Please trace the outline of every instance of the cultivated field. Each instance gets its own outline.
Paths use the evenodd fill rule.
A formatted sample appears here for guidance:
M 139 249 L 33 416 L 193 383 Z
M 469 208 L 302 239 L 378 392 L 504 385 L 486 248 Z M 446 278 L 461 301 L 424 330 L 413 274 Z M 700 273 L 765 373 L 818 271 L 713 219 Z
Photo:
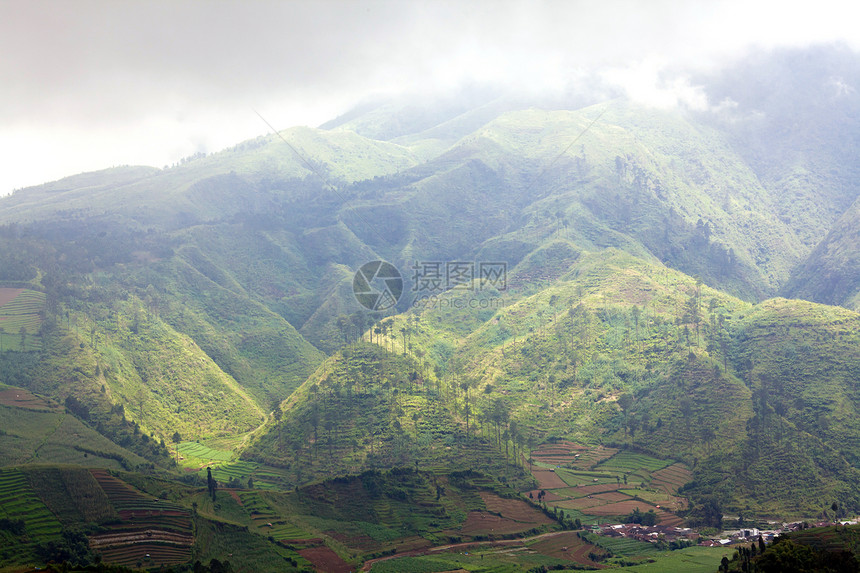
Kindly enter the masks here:
M 41 326 L 46 305 L 46 293 L 27 289 L 9 288 L 0 288 L 0 350 L 35 350 L 39 348 L 41 341 L 38 335 Z
M 581 539 L 576 532 L 565 532 L 558 535 L 547 537 L 529 545 L 530 549 L 544 555 L 563 560 L 568 560 L 586 567 L 601 568 L 604 567 L 588 558 L 589 552 L 599 555 L 607 552 Z
M 26 389 L 8 387 L 4 388 L 0 387 L 0 405 L 30 410 L 63 412 L 64 408 L 58 404 L 49 401 L 33 394 Z
M 32 490 L 24 474 L 18 469 L 0 469 L 0 518 L 12 521 L 24 521 L 24 531 L 22 536 L 13 537 L 7 531 L 0 531 L 0 539 L 3 543 L 0 552 L 4 559 L 13 560 L 28 559 L 32 554 L 33 548 L 38 544 L 59 539 L 62 527 L 60 522 Z
M 671 460 L 663 460 L 639 453 L 602 447 L 589 448 L 564 441 L 543 445 L 532 452 L 533 474 L 540 488 L 531 492 L 534 499 L 541 489 L 545 492 L 544 502 L 565 512 L 572 519 L 578 518 L 582 523 L 591 524 L 617 520 L 637 508 L 643 513 L 652 510 L 656 513 L 659 524 L 673 526 L 681 524 L 682 520 L 671 512 L 686 508 L 686 499 L 677 495 L 678 489 L 691 479 L 692 473 L 684 466 Z
M 356 569 L 341 559 L 334 551 L 325 546 L 316 547 L 298 550 L 298 553 L 313 564 L 317 571 L 329 573 L 350 573 Z
M 90 547 L 101 554 L 105 562 L 129 566 L 152 568 L 183 563 L 190 561 L 193 542 L 190 513 L 184 508 L 142 493 L 104 470 L 91 470 L 92 474 L 121 518 L 120 522 L 108 524 L 105 532 L 90 536 Z

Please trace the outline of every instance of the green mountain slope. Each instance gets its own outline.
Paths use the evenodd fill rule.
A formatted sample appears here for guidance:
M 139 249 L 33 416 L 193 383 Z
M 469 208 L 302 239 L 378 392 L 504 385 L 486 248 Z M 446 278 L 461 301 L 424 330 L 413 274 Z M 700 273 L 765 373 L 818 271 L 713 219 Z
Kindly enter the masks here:
M 818 70 L 807 61 L 791 76 L 793 56 L 782 59 L 772 95 L 764 83 L 712 78 L 707 92 L 734 100 L 706 114 L 643 108 L 620 99 L 566 110 L 537 108 L 488 92 L 463 100 L 438 102 L 421 112 L 401 102 L 371 107 L 318 129 L 295 128 L 162 169 L 126 167 L 85 174 L 18 192 L 0 201 L 1 381 L 50 396 L 116 443 L 157 465 L 171 464 L 160 441 L 227 448 L 284 470 L 296 484 L 371 468 L 419 464 L 441 472 L 477 464 L 513 479 L 531 446 L 554 437 L 647 450 L 655 456 L 680 458 L 695 471 L 689 492 L 699 506 L 712 494 L 729 509 L 808 514 L 835 496 L 849 507 L 859 506 L 854 467 L 857 461 L 855 315 L 852 311 L 768 297 L 781 293 L 856 308 L 856 147 L 852 133 L 858 96 L 827 83 L 830 73 L 854 82 L 853 61 L 842 52 Z M 366 312 L 353 297 L 353 274 L 364 262 L 385 259 L 405 276 L 405 294 L 391 314 Z M 421 289 L 420 268 L 449 262 L 506 264 L 506 285 L 479 283 L 471 290 Z M 806 85 L 797 102 L 779 104 L 780 93 Z M 786 484 L 779 492 L 767 485 L 775 474 Z M 756 76 L 756 63 L 737 77 Z
M 792 296 L 829 304 L 836 304 L 855 309 L 860 308 L 860 256 L 858 256 L 857 239 L 860 228 L 860 206 L 856 201 L 833 225 L 825 238 L 816 247 L 795 273 L 792 280 L 786 287 L 786 292 Z
M 726 508 L 775 515 L 811 515 L 835 498 L 849 507 L 857 506 L 854 411 L 858 404 L 853 382 L 860 360 L 856 352 L 857 314 L 847 310 L 810 303 L 777 299 L 754 306 L 711 289 L 680 273 L 609 250 L 580 256 L 544 288 L 531 287 L 507 293 L 452 293 L 419 313 L 396 317 L 382 343 L 399 352 L 407 350 L 438 365 L 438 382 L 454 399 L 452 409 L 463 425 L 467 403 L 473 424 L 501 424 L 514 442 L 538 444 L 551 437 L 634 448 L 688 462 L 694 469 L 694 482 L 686 491 L 698 500 L 716 494 Z M 529 258 L 513 270 L 514 281 L 520 271 L 533 277 Z M 773 475 L 780 475 L 780 488 L 769 486 Z M 471 306 L 469 300 L 489 301 Z
M 0 389 L 0 449 L 3 453 L 3 466 L 31 463 L 58 463 L 89 467 L 103 467 L 128 470 L 149 466 L 149 460 L 107 439 L 78 418 L 79 410 L 73 401 L 66 407 L 18 387 L 2 385 Z M 145 439 L 129 427 L 124 436 L 117 430 L 117 441 L 125 441 L 128 446 L 148 455 L 150 459 L 163 463 L 166 452 L 155 440 Z

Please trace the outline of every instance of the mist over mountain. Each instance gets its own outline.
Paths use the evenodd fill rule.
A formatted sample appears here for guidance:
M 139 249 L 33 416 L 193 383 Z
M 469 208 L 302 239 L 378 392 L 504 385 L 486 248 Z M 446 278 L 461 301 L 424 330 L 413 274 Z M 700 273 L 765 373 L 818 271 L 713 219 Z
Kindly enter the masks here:
M 65 463 L 130 470 L 155 481 L 214 466 L 220 481 L 240 478 L 281 492 L 309 486 L 317 503 L 359 475 L 370 498 L 397 490 L 396 502 L 444 506 L 443 487 L 461 493 L 490 486 L 464 471 L 479 467 L 496 483 L 493 496 L 544 489 L 530 465 L 542 448 L 571 443 L 609 453 L 588 467 L 566 458 L 566 467 L 621 484 L 640 470 L 598 475 L 604 459 L 623 454 L 661 462 L 689 479 L 670 488 L 671 496 L 686 496 L 677 513 L 694 525 L 712 524 L 713 509 L 765 519 L 814 518 L 836 501 L 844 516 L 860 511 L 858 409 L 860 262 L 858 255 L 860 175 L 860 56 L 842 45 L 754 52 L 736 63 L 663 88 L 688 94 L 671 106 L 649 105 L 595 74 L 583 74 L 581 85 L 547 96 L 475 84 L 448 95 L 378 98 L 316 128 L 297 127 L 258 136 L 213 154 L 197 154 L 165 169 L 124 165 L 19 190 L 0 200 L 0 389 L 21 389 L 46 401 L 40 416 L 72 416 L 92 446 L 40 448 L 38 438 L 0 425 L 4 464 Z M 403 278 L 394 305 L 363 307 L 357 271 L 370 261 L 388 261 Z M 372 553 L 311 519 L 292 524 L 356 560 Z M 177 504 L 214 520 L 228 510 L 176 486 L 137 485 L 163 489 Z M 450 534 L 447 505 L 403 529 L 433 543 Z M 501 271 L 456 282 L 451 267 Z M 283 511 L 311 501 L 274 496 L 265 502 Z M 553 519 L 572 523 L 571 503 L 559 500 Z M 0 408 L 10 415 L 22 406 L 0 396 Z M 376 520 L 400 520 L 376 505 Z M 641 487 L 660 481 L 647 473 Z

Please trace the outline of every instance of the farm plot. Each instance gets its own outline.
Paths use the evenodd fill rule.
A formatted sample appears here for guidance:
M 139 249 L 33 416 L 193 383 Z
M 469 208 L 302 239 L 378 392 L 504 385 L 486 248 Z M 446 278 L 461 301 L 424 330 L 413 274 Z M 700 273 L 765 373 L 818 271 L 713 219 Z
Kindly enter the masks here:
M 626 451 L 622 451 L 597 465 L 597 469 L 611 471 L 615 470 L 625 472 L 635 472 L 643 469 L 650 473 L 664 468 L 674 463 L 674 460 L 662 460 L 645 455 Z
M 676 494 L 679 488 L 692 480 L 692 474 L 690 470 L 680 463 L 676 463 L 665 468 L 652 473 L 651 478 L 651 486 L 652 488 L 661 490 L 671 494 Z
M 61 523 L 31 489 L 23 473 L 16 469 L 2 469 L 0 473 L 0 517 L 14 522 L 23 520 L 24 528 L 22 538 L 8 539 L 4 531 L 0 539 L 4 539 L 6 547 L 4 553 L 8 557 L 26 557 L 36 544 L 47 542 L 58 538 L 62 529 Z
M 570 488 L 564 491 L 569 493 L 565 494 L 571 497 L 580 497 L 608 492 L 616 491 L 624 487 L 623 485 L 619 485 L 616 483 L 604 483 L 600 484 L 581 485 L 575 488 Z
M 672 511 L 677 511 L 686 509 L 688 501 L 684 498 L 667 494 L 663 491 L 657 491 L 637 489 L 623 489 L 618 491 L 634 497 L 639 497 L 647 502 Z
M 304 549 L 297 551 L 301 556 L 310 561 L 316 570 L 328 573 L 351 573 L 355 568 L 343 560 L 332 550 L 325 546 L 317 547 Z
M 650 556 L 660 552 L 653 544 L 634 539 L 613 537 L 592 534 L 588 534 L 587 541 L 604 548 L 616 555 L 627 557 L 639 557 Z
M 575 532 L 565 532 L 558 535 L 547 537 L 529 545 L 530 549 L 540 554 L 559 559 L 568 560 L 587 567 L 601 568 L 602 566 L 588 558 L 589 553 L 600 555 L 607 553 L 604 549 L 581 539 Z
M 42 292 L 26 289 L 18 289 L 0 288 L 0 350 L 37 350 L 41 343 L 38 333 L 41 326 L 46 304 L 46 295 Z
M 493 514 L 481 511 L 471 511 L 467 516 L 466 521 L 460 529 L 459 533 L 473 537 L 477 536 L 500 535 L 515 534 L 532 528 L 532 526 Z
M 686 500 L 676 494 L 679 486 L 689 481 L 691 474 L 685 466 L 672 460 L 664 460 L 625 450 L 597 447 L 577 450 L 572 464 L 550 470 L 538 469 L 531 472 L 547 495 L 545 502 L 580 518 L 583 524 L 606 518 L 628 515 L 636 506 L 642 511 L 654 510 L 658 517 L 658 522 L 663 525 L 676 525 L 682 523 L 681 519 L 670 513 L 686 507 Z M 556 456 L 562 451 L 557 443 L 535 450 L 535 454 L 541 452 Z M 565 444 L 565 448 L 570 452 L 574 451 L 572 444 Z
M 506 499 L 489 492 L 482 491 L 479 494 L 485 505 L 488 511 L 498 513 L 505 517 L 532 526 L 549 525 L 555 522 L 540 511 L 523 501 L 515 499 Z
M 634 500 L 631 498 L 626 501 L 622 501 L 618 502 L 599 505 L 588 508 L 587 513 L 592 515 L 601 516 L 625 516 L 630 514 L 637 508 L 643 513 L 653 509 L 657 516 L 658 525 L 677 526 L 683 523 L 683 519 L 645 502 Z
M 101 523 L 117 519 L 118 515 L 111 504 L 109 499 L 91 473 L 84 468 L 62 467 L 35 467 L 26 469 L 26 476 L 32 488 L 65 526 L 80 523 Z
M 118 512 L 121 521 L 107 526 L 106 531 L 90 537 L 90 547 L 102 554 L 103 561 L 122 565 L 151 568 L 188 562 L 191 558 L 191 547 L 193 543 L 190 514 L 186 509 L 144 494 L 103 470 L 90 470 L 93 476 Z
M 531 459 L 541 468 L 548 468 L 565 467 L 583 470 L 591 469 L 602 461 L 615 455 L 619 450 L 601 446 L 589 447 L 565 441 L 555 443 L 544 444 L 531 452 Z
M 721 558 L 726 552 L 724 548 L 689 547 L 684 549 L 648 556 L 654 559 L 654 562 L 630 567 L 626 567 L 622 570 L 626 573 L 711 573 L 719 567 Z
M 572 467 L 579 469 L 590 469 L 598 465 L 599 463 L 616 455 L 620 451 L 614 448 L 600 446 L 591 448 L 587 448 L 579 452 L 579 456 L 575 458 Z
M 291 523 L 283 519 L 276 512 L 262 497 L 257 491 L 242 491 L 237 494 L 243 507 L 248 511 L 252 522 L 264 535 L 272 537 L 280 541 L 306 540 L 310 537 L 308 533 Z
M 614 473 L 591 471 L 578 471 L 563 469 L 558 469 L 554 472 L 569 486 L 581 486 L 589 484 L 616 484 L 620 483 L 620 479 L 618 475 Z
M 29 391 L 21 388 L 13 387 L 4 387 L 0 389 L 0 405 L 43 412 L 44 411 L 62 412 L 64 410 L 62 406 L 46 399 L 35 395 Z
M 546 470 L 534 470 L 532 474 L 538 482 L 540 488 L 547 490 L 567 487 L 568 484 L 559 477 L 555 472 Z
M 576 455 L 585 448 L 569 442 L 558 442 L 560 443 L 544 444 L 531 452 L 531 457 L 538 466 L 551 467 L 569 464 L 575 461 Z
M 607 505 L 606 501 L 594 498 L 589 496 L 587 497 L 564 500 L 551 504 L 556 507 L 567 509 L 583 510 L 584 514 L 587 509 L 601 505 Z
M 153 542 L 143 542 L 121 546 L 99 549 L 103 562 L 130 567 L 142 567 L 147 569 L 186 563 L 191 560 L 191 547 L 180 546 L 151 541 Z
M 178 445 L 178 452 L 190 463 L 201 461 L 204 463 L 213 461 L 222 462 L 229 462 L 233 457 L 232 452 L 224 450 L 217 450 L 195 442 L 183 442 Z

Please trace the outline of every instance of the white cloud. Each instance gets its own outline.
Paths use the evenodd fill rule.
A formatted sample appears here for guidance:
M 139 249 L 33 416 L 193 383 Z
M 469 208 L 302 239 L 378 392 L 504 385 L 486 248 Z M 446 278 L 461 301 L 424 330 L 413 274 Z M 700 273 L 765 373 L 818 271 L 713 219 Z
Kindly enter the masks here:
M 4 169 L 0 174 L 0 193 L 67 174 L 122 163 L 169 164 L 202 146 L 211 151 L 268 131 L 252 111 L 256 108 L 276 127 L 320 124 L 374 93 L 443 92 L 462 83 L 489 82 L 531 92 L 561 91 L 585 75 L 583 70 L 610 69 L 604 76 L 638 101 L 660 106 L 683 105 L 697 109 L 708 104 L 699 88 L 668 70 L 717 66 L 753 44 L 770 47 L 839 40 L 860 48 L 860 35 L 855 29 L 859 8 L 840 1 L 792 2 L 585 0 L 564 1 L 444 0 L 400 1 L 304 0 L 278 1 L 130 0 L 0 0 L 0 149 L 4 154 Z
M 687 77 L 667 77 L 666 64 L 650 58 L 623 68 L 610 68 L 601 73 L 603 80 L 612 85 L 616 85 L 622 88 L 630 100 L 648 106 L 665 109 L 680 106 L 699 111 L 707 110 L 709 106 L 706 94 L 700 86 L 692 86 Z

